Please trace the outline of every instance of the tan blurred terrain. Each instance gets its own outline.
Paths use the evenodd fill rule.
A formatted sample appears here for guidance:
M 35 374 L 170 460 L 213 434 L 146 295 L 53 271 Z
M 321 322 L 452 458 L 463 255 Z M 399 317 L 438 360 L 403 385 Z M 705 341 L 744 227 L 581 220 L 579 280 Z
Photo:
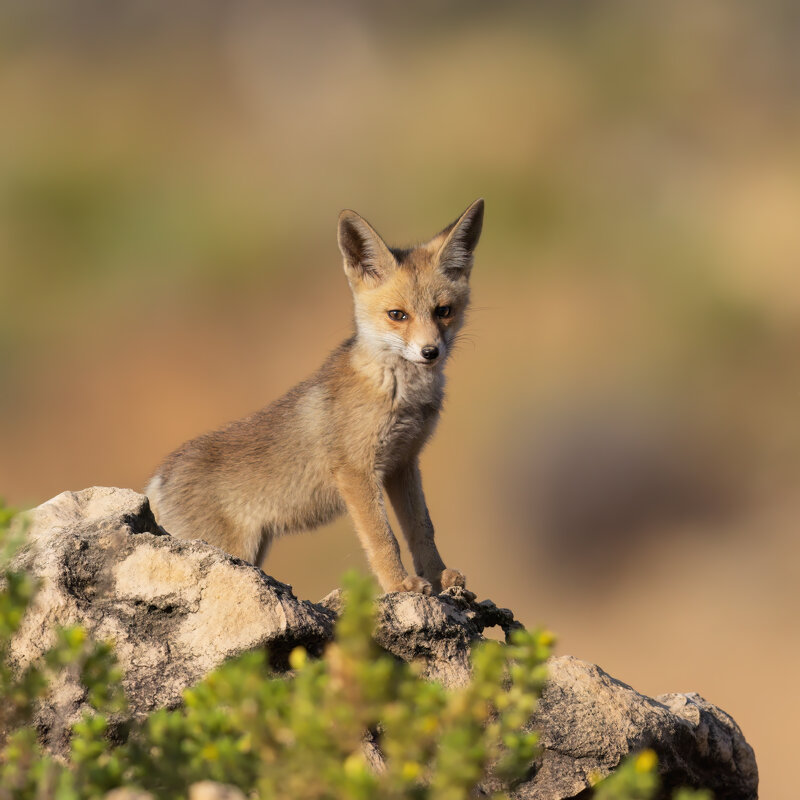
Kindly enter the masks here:
M 350 301 L 335 240 L 336 214 L 345 205 L 361 212 L 395 245 L 431 236 L 479 195 L 487 199 L 486 223 L 474 270 L 470 335 L 449 366 L 448 403 L 423 465 L 426 490 L 444 558 L 467 573 L 471 589 L 559 632 L 562 650 L 593 661 L 645 693 L 696 690 L 733 714 L 757 751 L 764 798 L 794 798 L 792 719 L 800 711 L 798 611 L 800 596 L 800 223 L 800 8 L 791 2 L 609 3 L 390 4 L 121 3 L 85 2 L 9 4 L 0 11 L 0 491 L 12 504 L 35 504 L 61 491 L 97 484 L 142 487 L 160 458 L 183 440 L 265 404 L 309 373 L 350 330 Z M 331 590 L 346 567 L 365 564 L 347 519 L 324 531 L 277 543 L 266 569 L 312 600 Z

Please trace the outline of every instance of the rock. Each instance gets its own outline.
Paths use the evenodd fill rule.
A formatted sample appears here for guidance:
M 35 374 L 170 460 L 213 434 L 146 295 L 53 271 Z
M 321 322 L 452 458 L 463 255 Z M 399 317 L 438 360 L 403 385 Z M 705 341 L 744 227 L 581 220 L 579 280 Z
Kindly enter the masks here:
M 481 638 L 484 629 L 497 626 L 507 635 L 513 630 L 522 627 L 510 610 L 499 608 L 489 600 L 475 603 L 475 594 L 461 587 L 451 587 L 435 597 L 414 593 L 390 593 L 378 598 L 377 623 L 374 638 L 383 649 L 406 661 L 421 661 L 426 665 L 422 673 L 426 678 L 439 681 L 448 688 L 466 684 L 470 678 L 469 655 L 472 642 Z M 341 590 L 336 589 L 320 601 L 320 605 L 338 614 L 342 608 Z
M 80 624 L 96 639 L 114 641 L 117 658 L 125 674 L 124 687 L 134 714 L 181 703 L 181 692 L 226 659 L 256 647 L 269 646 L 272 659 L 280 663 L 297 644 L 316 654 L 332 634 L 335 615 L 321 606 L 298 601 L 286 585 L 200 541 L 182 541 L 166 535 L 155 522 L 146 497 L 126 489 L 94 488 L 78 492 L 64 492 L 33 511 L 28 545 L 16 560 L 15 567 L 27 569 L 41 580 L 41 586 L 11 646 L 11 663 L 22 668 L 54 644 L 56 626 Z M 66 676 L 36 720 L 51 751 L 62 752 L 66 744 L 66 731 L 85 709 L 83 691 L 73 676 Z
M 696 694 L 669 694 L 653 699 L 640 694 L 629 686 L 613 678 L 598 667 L 570 656 L 560 656 L 549 660 L 549 679 L 529 728 L 539 730 L 543 752 L 533 767 L 530 779 L 513 794 L 519 800 L 551 800 L 575 797 L 590 786 L 590 776 L 607 775 L 630 753 L 649 747 L 656 751 L 663 783 L 666 789 L 685 786 L 712 788 L 716 800 L 753 800 L 757 797 L 758 775 L 754 752 L 731 717 Z
M 114 640 L 132 713 L 139 716 L 159 707 L 179 705 L 182 691 L 228 658 L 256 647 L 268 646 L 274 665 L 284 668 L 289 651 L 301 644 L 317 655 L 332 636 L 342 597 L 337 589 L 317 604 L 297 600 L 288 586 L 205 543 L 173 539 L 157 526 L 145 497 L 125 489 L 94 488 L 75 493 L 65 492 L 34 510 L 28 544 L 16 562 L 40 578 L 43 583 L 11 647 L 12 664 L 20 668 L 39 656 L 54 642 L 56 625 L 81 624 L 96 638 Z M 717 800 L 752 800 L 757 797 L 758 777 L 754 754 L 733 719 L 697 694 L 671 694 L 649 699 L 590 664 L 565 655 L 550 660 L 550 677 L 530 726 L 540 730 L 543 749 L 526 779 L 511 795 L 518 800 L 554 800 L 589 796 L 592 776 L 608 774 L 629 753 L 651 746 L 658 754 L 665 786 L 704 786 L 713 789 Z M 425 675 L 453 688 L 469 681 L 469 649 L 487 627 L 498 626 L 507 634 L 519 626 L 512 613 L 455 586 L 437 597 L 399 593 L 379 597 L 375 641 L 398 658 L 423 661 Z M 41 710 L 38 721 L 45 745 L 56 754 L 65 751 L 68 727 L 85 708 L 84 692 L 73 676 L 65 675 Z M 193 787 L 191 797 L 223 797 L 229 787 Z M 375 741 L 364 741 L 370 764 L 379 769 L 382 756 Z

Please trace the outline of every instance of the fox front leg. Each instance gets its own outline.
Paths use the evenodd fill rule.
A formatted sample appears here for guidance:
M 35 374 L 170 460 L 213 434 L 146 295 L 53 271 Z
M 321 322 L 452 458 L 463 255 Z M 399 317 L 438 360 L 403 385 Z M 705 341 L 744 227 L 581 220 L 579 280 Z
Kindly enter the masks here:
M 372 476 L 353 471 L 342 470 L 336 476 L 336 483 L 364 548 L 371 568 L 385 592 L 418 592 L 431 595 L 432 588 L 430 582 L 421 577 L 408 575 L 402 563 L 398 544 L 389 524 L 379 482 Z
M 465 577 L 459 570 L 446 568 L 436 546 L 433 527 L 424 497 L 419 466 L 416 460 L 403 467 L 386 480 L 386 489 L 410 548 L 416 573 L 429 581 L 436 593 L 452 586 L 465 586 Z

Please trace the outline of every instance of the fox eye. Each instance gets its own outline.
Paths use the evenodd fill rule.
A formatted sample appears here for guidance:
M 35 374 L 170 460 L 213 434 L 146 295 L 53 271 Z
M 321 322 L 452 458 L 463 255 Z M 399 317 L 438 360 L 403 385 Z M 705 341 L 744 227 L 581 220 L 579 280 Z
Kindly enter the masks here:
M 445 318 L 450 316 L 452 311 L 452 307 L 448 305 L 438 306 L 435 309 L 435 315 L 441 318 Z
M 389 317 L 393 320 L 398 321 L 403 321 L 408 319 L 408 315 L 404 311 L 397 309 L 387 311 Z

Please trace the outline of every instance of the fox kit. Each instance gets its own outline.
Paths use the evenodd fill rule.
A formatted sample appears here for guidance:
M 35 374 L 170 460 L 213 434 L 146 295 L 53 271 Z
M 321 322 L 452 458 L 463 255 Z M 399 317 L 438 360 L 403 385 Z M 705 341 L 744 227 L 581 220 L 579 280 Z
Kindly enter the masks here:
M 316 373 L 270 405 L 245 418 L 185 443 L 164 460 L 145 489 L 158 521 L 169 533 L 184 538 L 200 538 L 242 559 L 261 565 L 276 536 L 319 526 L 348 511 L 383 591 L 433 592 L 466 582 L 460 571 L 447 568 L 439 554 L 421 483 L 418 455 L 434 430 L 443 400 L 445 363 L 462 324 L 469 297 L 469 277 L 483 221 L 484 202 L 479 198 L 454 222 L 426 243 L 409 249 L 391 249 L 360 215 L 345 209 L 338 219 L 338 241 L 355 306 L 355 333 L 332 353 Z M 416 576 L 407 575 L 385 510 L 383 490 L 392 503 L 411 551 Z

